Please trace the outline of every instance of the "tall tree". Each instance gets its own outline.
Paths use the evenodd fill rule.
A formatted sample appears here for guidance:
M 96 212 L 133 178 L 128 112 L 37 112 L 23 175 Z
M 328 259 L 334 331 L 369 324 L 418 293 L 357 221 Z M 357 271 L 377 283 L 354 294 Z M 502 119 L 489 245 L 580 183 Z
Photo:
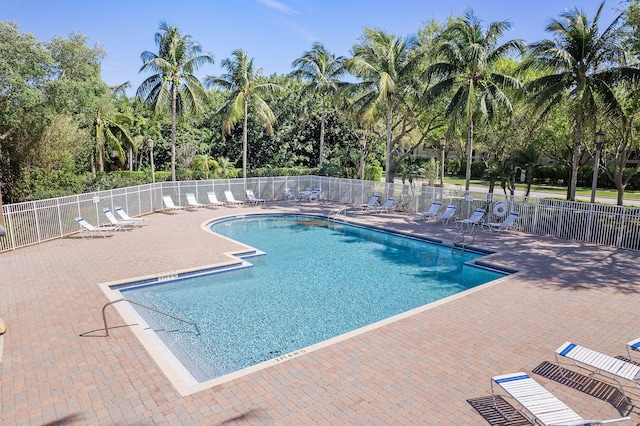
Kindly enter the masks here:
M 353 58 L 346 61 L 344 65 L 349 72 L 358 77 L 360 81 L 348 85 L 345 90 L 347 94 L 351 96 L 354 110 L 360 114 L 363 122 L 368 123 L 370 128 L 382 115 L 386 119 L 386 182 L 393 182 L 393 160 L 392 156 L 393 148 L 393 122 L 395 109 L 401 104 L 413 77 L 420 63 L 419 56 L 415 54 L 416 39 L 412 37 L 401 38 L 378 29 L 365 28 L 360 44 L 356 44 L 353 48 Z
M 159 49 L 158 54 L 148 51 L 142 52 L 141 57 L 143 65 L 138 72 L 149 71 L 155 73 L 143 81 L 137 91 L 137 96 L 143 99 L 152 106 L 156 115 L 169 109 L 171 116 L 171 163 L 172 181 L 176 180 L 175 168 L 176 158 L 176 121 L 178 117 L 184 117 L 188 111 L 200 111 L 202 100 L 206 94 L 202 85 L 194 73 L 197 69 L 206 64 L 213 64 L 214 58 L 212 54 L 203 51 L 200 45 L 192 39 L 190 35 L 181 33 L 179 29 L 170 25 L 163 21 L 160 25 L 160 31 L 155 34 L 155 42 Z
M 281 86 L 270 82 L 262 77 L 260 68 L 254 70 L 253 58 L 249 58 L 246 52 L 242 50 L 236 50 L 232 52 L 233 59 L 227 58 L 221 62 L 221 67 L 228 72 L 219 77 L 208 76 L 204 79 L 206 87 L 217 86 L 229 92 L 229 97 L 219 110 L 225 115 L 224 131 L 229 134 L 236 123 L 243 117 L 243 179 L 246 187 L 248 120 L 249 108 L 253 111 L 271 136 L 273 132 L 273 126 L 276 121 L 275 115 L 263 97 L 267 93 L 279 93 L 285 91 Z
M 326 106 L 327 96 L 335 94 L 341 82 L 340 78 L 347 72 L 343 65 L 346 60 L 344 56 L 336 57 L 334 53 L 327 50 L 325 46 L 321 43 L 314 43 L 311 50 L 307 52 L 301 57 L 295 60 L 292 65 L 296 69 L 290 75 L 310 82 L 303 89 L 303 94 L 319 94 L 321 97 L 322 113 L 319 146 L 319 166 L 322 167 L 324 158 L 323 153 L 326 118 Z
M 435 78 L 435 84 L 426 92 L 426 98 L 430 99 L 442 96 L 450 96 L 450 101 L 447 106 L 446 113 L 450 120 L 450 132 L 462 125 L 466 125 L 467 137 L 466 156 L 467 160 L 465 190 L 469 191 L 473 148 L 474 120 L 477 115 L 481 119 L 489 118 L 503 108 L 511 111 L 513 105 L 504 90 L 508 88 L 516 88 L 521 86 L 519 80 L 511 76 L 497 72 L 496 63 L 502 59 L 521 52 L 525 46 L 524 42 L 517 40 L 511 40 L 499 45 L 499 42 L 511 25 L 505 21 L 492 22 L 485 29 L 482 21 L 471 11 L 467 11 L 463 16 L 452 21 L 440 36 L 435 52 L 438 61 L 428 67 L 425 74 L 426 79 Z
M 545 29 L 553 37 L 530 45 L 530 55 L 524 66 L 533 66 L 547 71 L 545 75 L 527 84 L 536 104 L 545 113 L 560 104 L 563 99 L 570 100 L 573 129 L 573 148 L 570 180 L 566 199 L 573 201 L 575 197 L 579 163 L 584 139 L 585 128 L 591 128 L 595 134 L 596 127 L 595 120 L 600 105 L 604 114 L 619 115 L 620 107 L 613 91 L 614 84 L 640 77 L 640 70 L 626 66 L 625 52 L 622 44 L 625 30 L 620 15 L 600 34 L 598 23 L 604 6 L 602 1 L 592 21 L 579 9 L 569 10 L 561 15 L 561 19 L 553 19 Z

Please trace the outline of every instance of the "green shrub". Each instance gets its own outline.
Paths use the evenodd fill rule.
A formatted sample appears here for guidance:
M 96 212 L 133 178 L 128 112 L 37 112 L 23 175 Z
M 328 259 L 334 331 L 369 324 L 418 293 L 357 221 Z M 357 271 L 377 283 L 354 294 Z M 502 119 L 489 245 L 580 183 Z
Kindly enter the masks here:
M 366 167 L 365 165 L 364 175 L 364 179 L 373 181 L 378 182 L 382 181 L 383 172 L 383 168 L 380 166 L 367 165 Z

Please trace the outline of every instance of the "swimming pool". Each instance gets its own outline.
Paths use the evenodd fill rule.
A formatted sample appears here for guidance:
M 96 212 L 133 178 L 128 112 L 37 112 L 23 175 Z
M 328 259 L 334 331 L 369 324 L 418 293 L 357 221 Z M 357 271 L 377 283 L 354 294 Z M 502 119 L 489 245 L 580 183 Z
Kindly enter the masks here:
M 126 298 L 197 323 L 200 333 L 195 333 L 193 327 L 147 310 L 135 307 L 138 313 L 198 383 L 270 360 L 282 360 L 307 347 L 502 277 L 505 273 L 472 266 L 472 261 L 483 255 L 362 227 L 332 222 L 311 216 L 251 216 L 215 222 L 211 227 L 212 231 L 260 250 L 267 255 L 249 258 L 253 266 L 227 272 L 154 283 L 150 285 L 121 286 L 118 290 Z

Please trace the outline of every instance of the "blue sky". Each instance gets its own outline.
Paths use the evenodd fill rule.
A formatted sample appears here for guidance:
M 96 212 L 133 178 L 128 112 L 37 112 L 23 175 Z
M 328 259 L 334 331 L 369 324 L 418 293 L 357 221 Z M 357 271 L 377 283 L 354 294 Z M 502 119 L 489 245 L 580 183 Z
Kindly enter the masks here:
M 593 0 L 541 0 L 524 2 L 520 0 L 397 0 L 391 1 L 369 0 L 172 0 L 101 0 L 0 0 L 0 20 L 18 22 L 21 32 L 33 33 L 39 41 L 47 41 L 54 35 L 64 37 L 75 31 L 88 35 L 91 44 L 98 44 L 106 50 L 107 56 L 103 61 L 102 78 L 106 83 L 114 85 L 130 81 L 133 92 L 148 75 L 137 73 L 142 63 L 139 55 L 146 50 L 158 52 L 153 38 L 162 20 L 190 35 L 215 57 L 215 65 L 202 68 L 201 75 L 219 75 L 222 71 L 216 66 L 236 49 L 244 49 L 266 75 L 291 72 L 291 63 L 310 49 L 314 42 L 319 41 L 336 54 L 348 56 L 351 48 L 361 35 L 364 27 L 375 27 L 404 36 L 416 33 L 431 17 L 444 22 L 449 16 L 457 16 L 470 8 L 486 23 L 502 20 L 511 21 L 512 29 L 508 37 L 533 42 L 547 37 L 544 29 L 547 23 L 567 9 L 580 8 L 592 18 L 601 1 Z M 608 25 L 619 12 L 620 0 L 608 0 L 605 5 L 600 25 Z

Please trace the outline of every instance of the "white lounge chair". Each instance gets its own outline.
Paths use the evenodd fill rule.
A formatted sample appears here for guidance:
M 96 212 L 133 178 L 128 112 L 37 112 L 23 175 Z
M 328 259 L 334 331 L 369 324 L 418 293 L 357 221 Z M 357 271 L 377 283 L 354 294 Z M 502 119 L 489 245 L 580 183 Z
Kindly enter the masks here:
M 236 200 L 233 195 L 233 193 L 229 190 L 225 190 L 224 192 L 226 200 L 229 205 L 243 205 L 244 203 L 244 201 Z
M 515 221 L 519 216 L 518 212 L 512 211 L 509 215 L 503 222 L 495 223 L 486 223 L 482 224 L 483 228 L 486 227 L 492 232 L 496 229 L 496 232 L 500 232 L 501 230 L 505 230 L 515 225 Z
M 457 206 L 455 205 L 449 205 L 444 212 L 440 215 L 438 215 L 434 216 L 434 219 L 443 223 L 443 225 L 453 219 L 457 211 Z
M 208 204 L 209 206 L 218 207 L 223 207 L 227 204 L 223 202 L 218 200 L 216 195 L 215 192 L 209 192 L 207 193 L 208 199 Z
M 380 195 L 378 194 L 373 194 L 370 200 L 366 203 L 360 204 L 360 207 L 363 211 L 371 207 L 373 207 L 377 206 L 378 201 L 380 197 Z
M 284 191 L 284 195 L 288 201 L 289 200 L 296 199 L 296 195 L 294 194 L 290 188 L 286 188 Z
M 380 206 L 374 206 L 367 208 L 367 211 L 382 213 L 383 212 L 388 213 L 390 209 L 394 206 L 395 201 L 395 197 L 390 197 Z
M 81 217 L 76 217 L 75 220 L 80 226 L 80 234 L 83 239 L 87 233 L 92 233 L 97 235 L 101 235 L 106 238 L 106 236 L 111 234 L 116 231 L 120 230 L 120 226 L 99 226 L 97 227 L 89 223 Z
M 550 425 L 598 425 L 619 422 L 629 420 L 631 417 L 625 417 L 607 420 L 585 420 L 579 415 L 548 391 L 526 373 L 519 372 L 492 377 L 491 384 L 492 398 L 496 409 L 506 420 L 510 420 L 509 416 L 501 411 L 496 402 L 496 395 L 494 391 L 494 382 L 501 387 L 514 399 L 519 403 L 522 408 L 520 412 L 530 421 L 534 424 Z
M 118 206 L 115 207 L 115 211 L 123 220 L 130 221 L 135 221 L 141 224 L 149 219 L 149 218 L 145 217 L 143 218 L 135 217 L 131 217 L 124 211 L 122 207 Z
M 103 211 L 105 215 L 109 221 L 113 226 L 119 226 L 121 230 L 125 231 L 129 228 L 137 227 L 140 225 L 140 221 L 130 220 L 118 220 L 114 215 L 109 208 L 104 208 Z
M 624 388 L 619 379 L 623 379 L 633 383 L 640 389 L 640 365 L 622 360 L 570 342 L 566 342 L 555 351 L 556 362 L 560 368 L 559 356 L 573 361 L 575 365 L 588 370 L 591 372 L 587 380 L 583 382 L 579 382 L 570 378 L 565 375 L 561 367 L 560 372 L 564 378 L 577 384 L 582 387 L 588 384 L 596 374 L 606 377 L 614 381 L 618 384 L 618 388 L 629 404 L 634 405 L 625 393 Z
M 252 189 L 247 189 L 246 191 L 248 202 L 251 204 L 256 204 L 254 205 L 260 204 L 264 204 L 266 200 L 265 199 L 257 198 L 254 193 Z
M 171 197 L 169 196 L 163 196 L 164 210 L 168 211 L 177 210 L 181 210 L 185 208 L 183 206 L 175 205 Z
M 435 217 L 435 216 L 439 210 L 442 204 L 441 202 L 434 201 L 428 210 L 424 212 L 420 212 L 416 213 L 416 215 L 421 217 L 422 219 L 427 220 L 427 219 Z
M 486 210 L 481 208 L 476 208 L 472 214 L 469 218 L 456 221 L 456 224 L 460 225 L 460 227 L 464 227 L 466 224 L 468 228 L 472 228 L 481 223 L 485 213 L 486 213 Z
M 628 354 L 629 354 L 629 358 L 633 358 L 631 350 L 632 351 L 640 351 L 640 338 L 638 338 L 631 341 L 627 342 L 626 346 Z
M 206 205 L 199 202 L 197 200 L 194 193 L 187 193 L 186 196 L 188 207 L 195 208 L 195 209 L 202 208 L 206 207 Z

